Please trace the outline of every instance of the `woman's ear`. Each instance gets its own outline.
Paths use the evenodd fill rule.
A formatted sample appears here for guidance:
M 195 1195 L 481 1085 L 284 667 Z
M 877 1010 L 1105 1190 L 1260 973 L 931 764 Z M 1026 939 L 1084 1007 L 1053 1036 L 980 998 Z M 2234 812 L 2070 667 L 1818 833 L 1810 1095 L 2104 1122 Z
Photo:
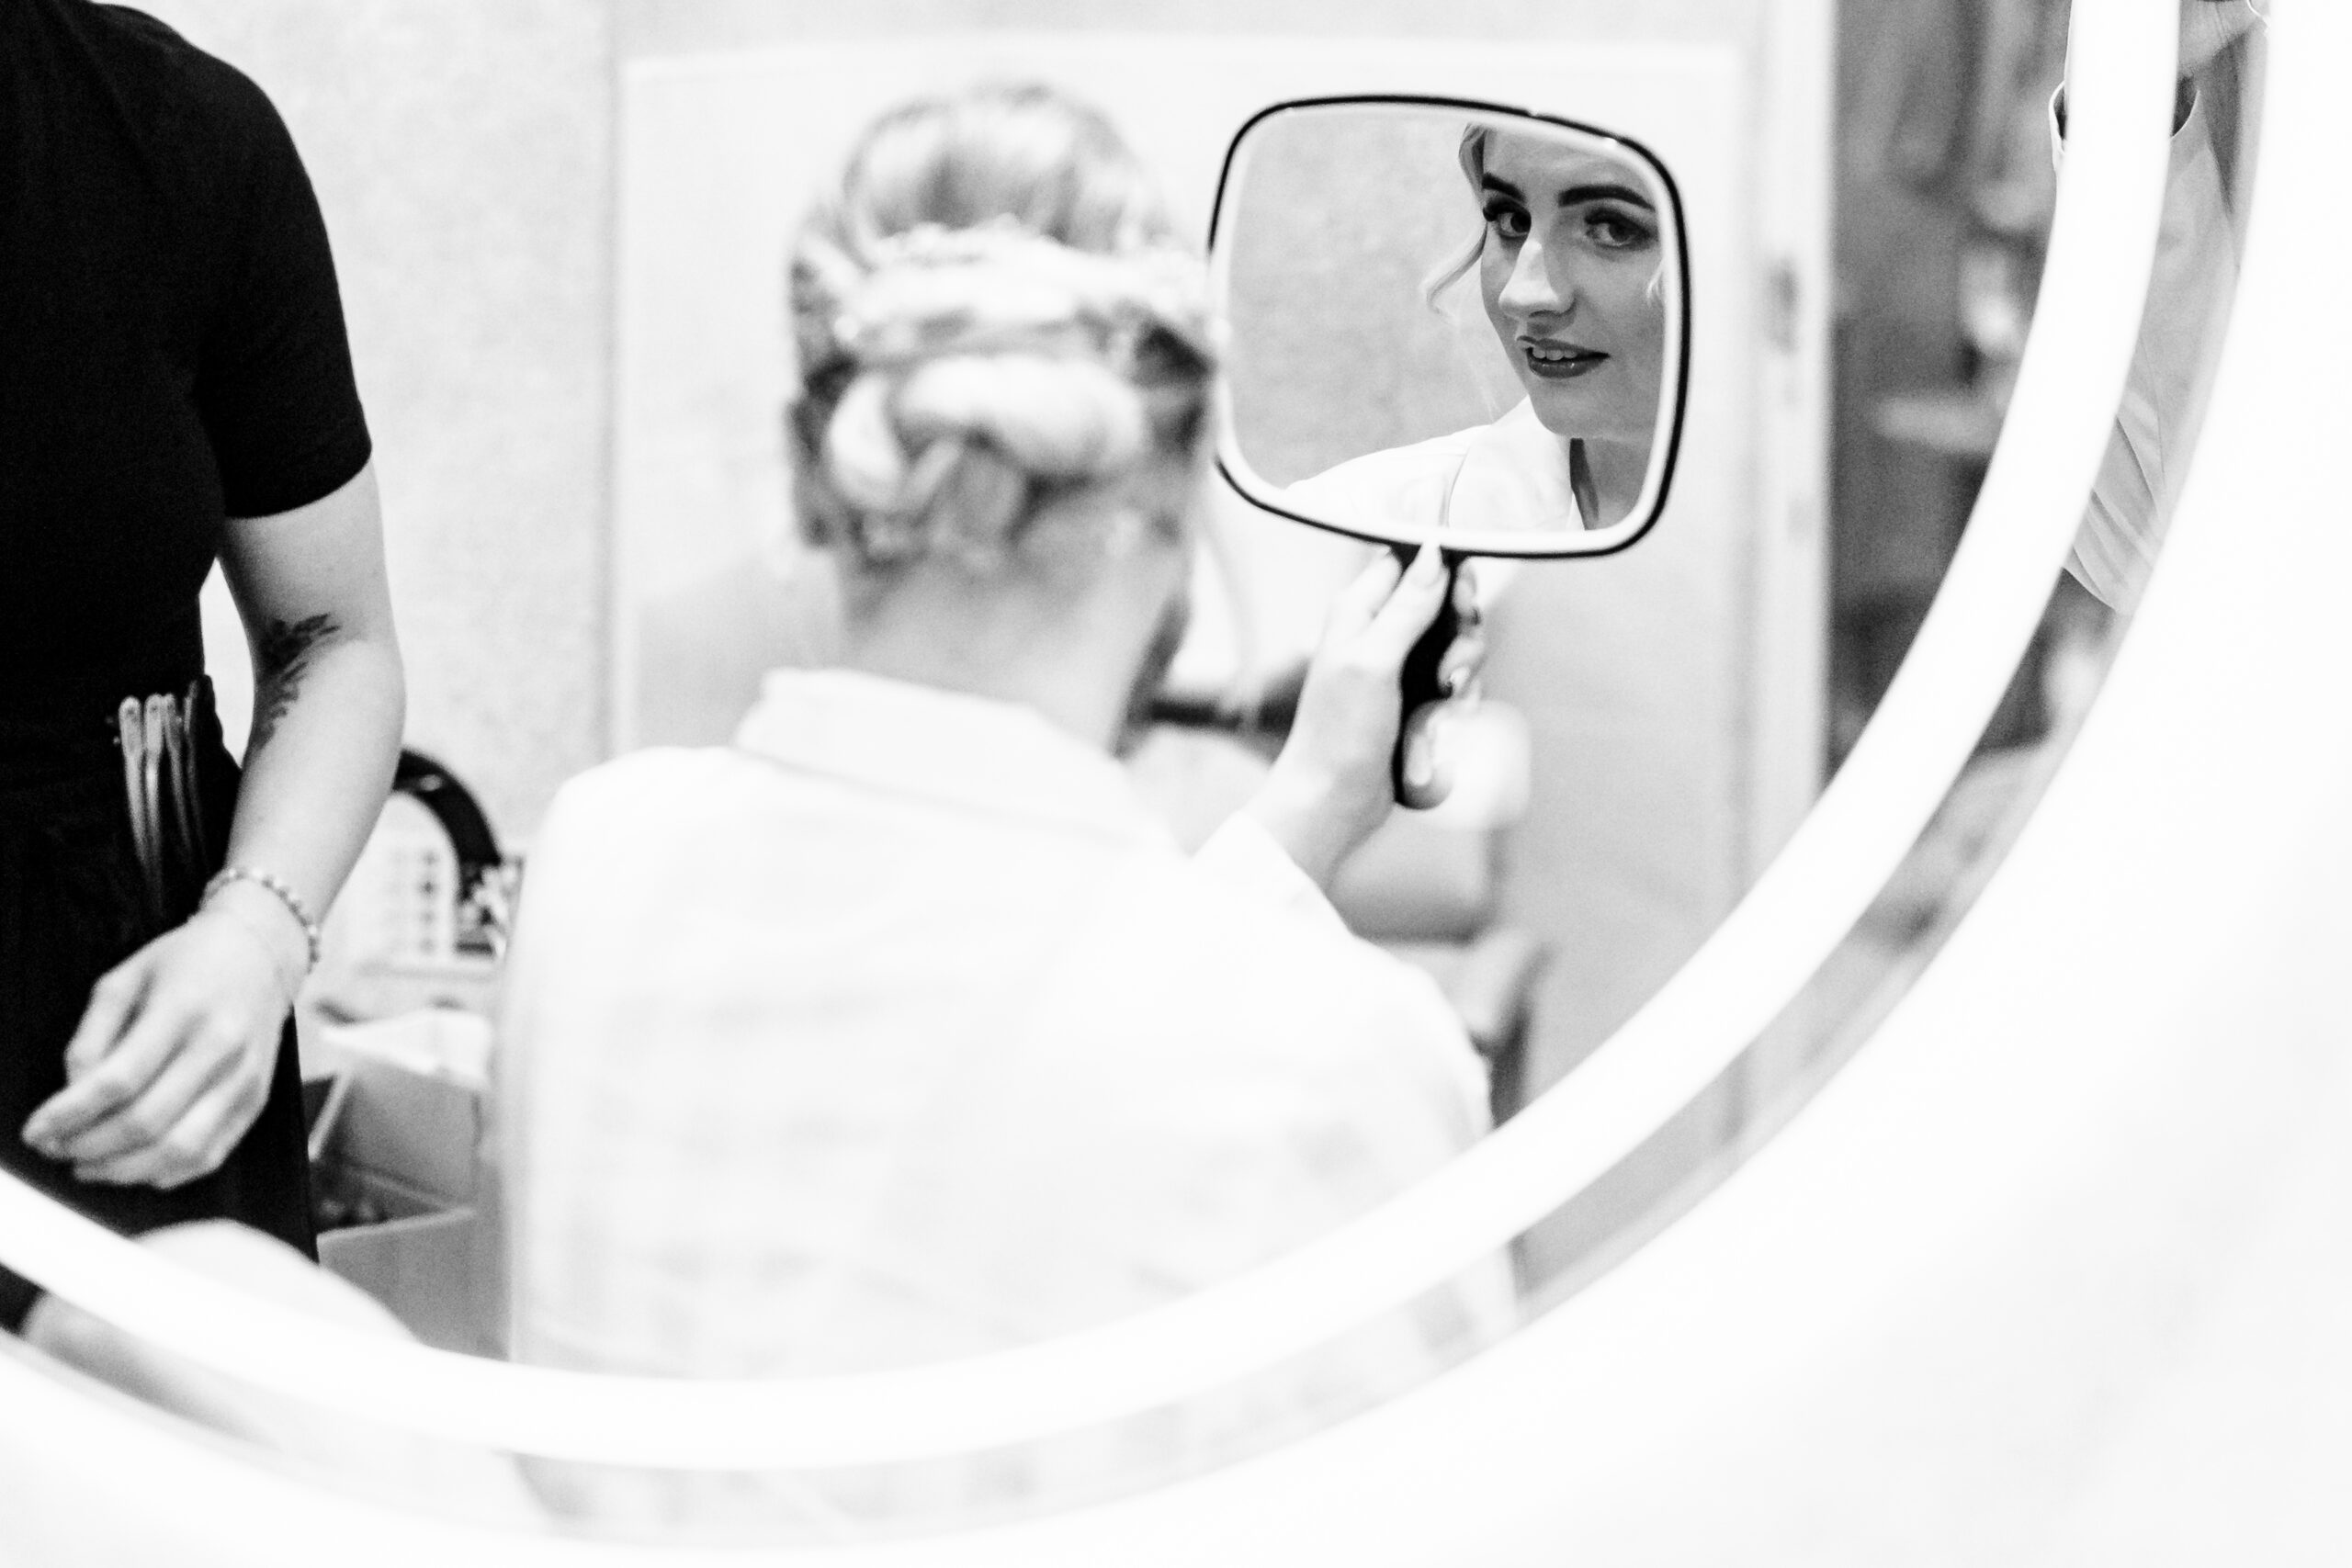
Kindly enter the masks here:
M 810 438 L 806 401 L 796 399 L 784 404 L 779 423 L 787 465 L 789 494 L 795 529 L 802 542 L 820 548 L 828 543 L 829 531 L 823 523 L 823 505 L 813 482 L 818 447 Z
M 1130 503 L 1118 506 L 1112 511 L 1102 531 L 1102 548 L 1104 556 L 1114 561 L 1127 560 L 1167 530 L 1164 520 L 1141 505 Z
M 787 404 L 781 422 L 789 473 L 789 495 L 793 527 L 801 543 L 812 548 L 830 549 L 842 543 L 847 522 L 837 496 L 822 479 L 818 455 L 820 450 L 821 430 L 811 435 L 811 417 L 804 401 Z
M 1130 502 L 1148 524 L 1151 536 L 1179 548 L 1189 559 L 1199 529 L 1203 508 L 1207 505 L 1213 469 L 1213 454 L 1204 441 L 1181 455 L 1164 454 L 1147 461 L 1130 489 Z
M 787 458 L 798 470 L 812 468 L 821 450 L 822 430 L 815 412 L 806 399 L 795 398 L 784 404 L 781 423 Z

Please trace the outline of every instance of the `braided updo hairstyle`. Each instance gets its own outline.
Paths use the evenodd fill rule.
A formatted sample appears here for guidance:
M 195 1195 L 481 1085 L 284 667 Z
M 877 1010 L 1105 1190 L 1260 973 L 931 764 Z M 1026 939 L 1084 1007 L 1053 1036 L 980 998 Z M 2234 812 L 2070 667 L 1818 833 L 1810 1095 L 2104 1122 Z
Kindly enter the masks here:
M 790 307 L 799 378 L 793 402 L 798 509 L 806 534 L 871 573 L 943 554 L 976 570 L 994 570 L 1030 544 L 1031 525 L 1056 498 L 1149 474 L 1164 476 L 1171 498 L 1193 482 L 1214 367 L 1200 262 L 1179 245 L 1145 172 L 1102 115 L 1047 87 L 994 85 L 914 102 L 884 116 L 857 143 L 836 190 L 806 220 L 790 265 Z

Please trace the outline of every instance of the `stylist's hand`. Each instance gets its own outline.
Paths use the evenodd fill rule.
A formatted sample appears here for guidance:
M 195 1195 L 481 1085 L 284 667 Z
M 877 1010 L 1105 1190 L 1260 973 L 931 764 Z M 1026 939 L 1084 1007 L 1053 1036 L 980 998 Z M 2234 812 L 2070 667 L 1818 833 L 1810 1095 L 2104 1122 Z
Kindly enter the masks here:
M 308 953 L 302 936 L 267 892 L 231 884 L 181 926 L 153 941 L 98 981 L 85 1016 L 65 1052 L 68 1086 L 40 1107 L 23 1128 L 24 1142 L 49 1158 L 72 1163 L 80 1180 L 171 1189 L 216 1170 L 247 1131 L 266 1100 L 285 1020 Z
M 1399 736 L 1400 679 L 1405 658 L 1442 605 L 1447 575 L 1437 549 L 1425 547 L 1407 570 L 1385 550 L 1337 598 L 1306 676 L 1291 731 L 1264 784 L 1247 807 L 1307 876 L 1328 889 L 1344 860 L 1384 821 L 1394 805 L 1390 764 Z M 1430 705 L 1406 720 L 1408 787 L 1418 805 L 1436 804 L 1447 788 L 1431 726 L 1441 705 Z M 1477 634 L 1475 587 L 1466 566 L 1457 576 L 1457 608 L 1466 627 L 1442 665 L 1442 679 L 1450 692 L 1465 693 L 1475 682 L 1484 647 Z

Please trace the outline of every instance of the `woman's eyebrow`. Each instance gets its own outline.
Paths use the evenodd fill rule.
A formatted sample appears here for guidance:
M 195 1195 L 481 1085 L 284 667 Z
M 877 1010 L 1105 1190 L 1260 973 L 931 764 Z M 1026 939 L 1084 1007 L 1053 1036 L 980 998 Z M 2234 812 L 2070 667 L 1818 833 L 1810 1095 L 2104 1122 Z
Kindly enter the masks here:
M 1646 211 L 1655 211 L 1653 202 L 1645 196 L 1629 186 L 1611 184 L 1572 186 L 1560 192 L 1556 204 L 1563 209 L 1598 200 L 1614 200 L 1639 207 Z
M 1504 195 L 1525 205 L 1526 201 L 1524 194 L 1518 186 L 1490 173 L 1482 174 L 1482 188 Z

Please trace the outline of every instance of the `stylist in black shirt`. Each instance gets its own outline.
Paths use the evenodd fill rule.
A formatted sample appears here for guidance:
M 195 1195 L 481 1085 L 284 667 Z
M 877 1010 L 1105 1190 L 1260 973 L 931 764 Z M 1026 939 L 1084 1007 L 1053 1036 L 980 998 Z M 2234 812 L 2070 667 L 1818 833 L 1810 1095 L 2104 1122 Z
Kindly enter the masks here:
M 369 438 L 356 395 L 327 237 L 301 163 L 276 110 L 251 81 L 140 12 L 78 0 L 0 0 L 0 1166 L 120 1230 L 227 1216 L 313 1250 L 290 1001 L 316 955 L 317 925 L 381 808 L 398 750 L 404 692 L 385 577 Z M 211 718 L 197 595 L 216 558 L 222 565 L 254 653 L 254 720 L 241 782 Z M 20 1322 L 33 1292 L 0 1269 L 0 1325 Z

